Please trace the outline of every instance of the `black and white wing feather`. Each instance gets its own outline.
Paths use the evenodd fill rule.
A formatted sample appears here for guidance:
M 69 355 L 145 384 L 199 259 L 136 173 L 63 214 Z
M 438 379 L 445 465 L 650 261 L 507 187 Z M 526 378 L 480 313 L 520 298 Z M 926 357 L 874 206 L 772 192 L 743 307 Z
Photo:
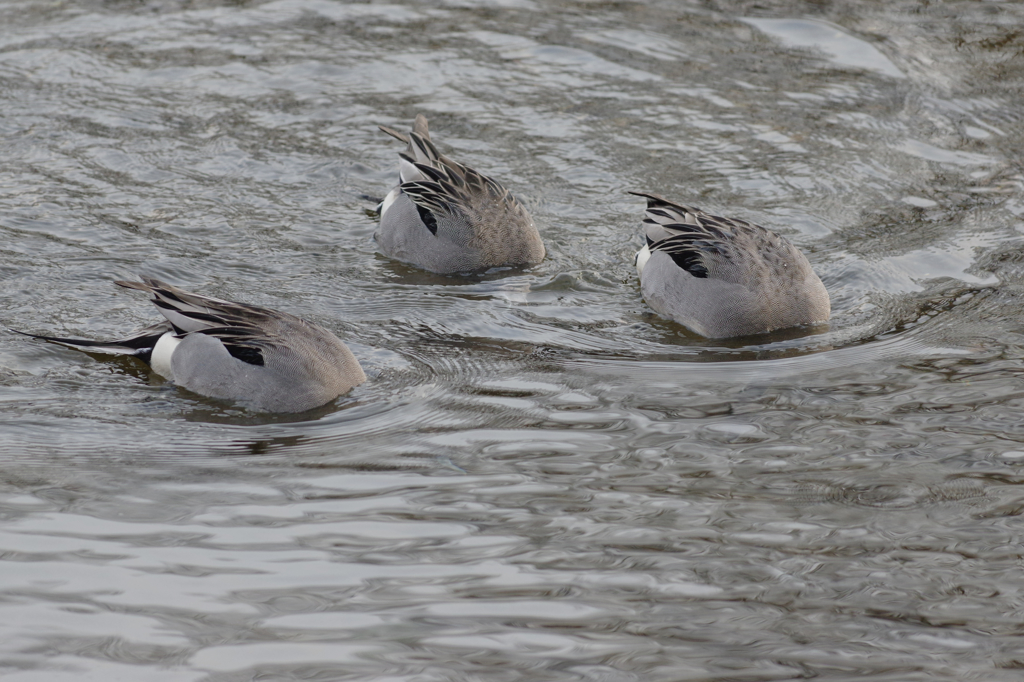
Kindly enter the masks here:
M 695 277 L 704 278 L 715 276 L 725 279 L 733 279 L 744 271 L 721 266 L 739 261 L 744 257 L 740 252 L 766 253 L 780 245 L 781 241 L 777 235 L 755 224 L 743 220 L 712 215 L 696 207 L 673 202 L 656 195 L 638 192 L 629 193 L 648 199 L 648 205 L 643 221 L 647 246 L 651 252 L 660 251 L 669 255 L 678 266 Z
M 273 330 L 279 322 L 287 319 L 300 320 L 288 314 L 242 303 L 231 302 L 190 293 L 151 278 L 142 277 L 143 282 L 115 281 L 120 286 L 144 291 L 153 295 L 152 301 L 164 316 L 175 333 L 182 337 L 192 333 L 200 333 L 218 339 L 233 357 L 253 365 L 264 365 L 264 352 L 278 344 L 268 332 Z

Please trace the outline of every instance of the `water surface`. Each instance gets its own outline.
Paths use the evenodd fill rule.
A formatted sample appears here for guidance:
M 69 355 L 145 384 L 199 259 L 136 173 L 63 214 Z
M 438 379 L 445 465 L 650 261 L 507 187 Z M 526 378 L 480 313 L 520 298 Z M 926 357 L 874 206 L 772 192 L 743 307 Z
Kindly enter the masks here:
M 329 327 L 349 343 L 371 380 L 329 406 L 301 415 L 262 416 L 167 385 L 132 360 L 113 360 L 0 334 L 0 670 L 6 680 L 616 680 L 1019 680 L 1024 662 L 1021 526 L 1024 425 L 1021 222 L 1024 206 L 1021 5 L 996 3 L 566 2 L 344 4 L 327 0 L 82 2 L 21 1 L 0 6 L 0 324 L 32 332 L 112 338 L 156 318 L 145 299 L 111 283 L 145 273 L 205 294 L 288 310 Z M 659 318 L 643 303 L 632 264 L 644 202 L 626 190 L 649 191 L 777 229 L 805 251 L 833 297 L 829 327 L 714 343 Z M 423 112 L 442 151 L 501 179 L 529 204 L 548 247 L 548 259 L 534 268 L 448 279 L 389 261 L 374 250 L 372 203 L 396 182 L 398 145 L 375 126 L 406 127 Z

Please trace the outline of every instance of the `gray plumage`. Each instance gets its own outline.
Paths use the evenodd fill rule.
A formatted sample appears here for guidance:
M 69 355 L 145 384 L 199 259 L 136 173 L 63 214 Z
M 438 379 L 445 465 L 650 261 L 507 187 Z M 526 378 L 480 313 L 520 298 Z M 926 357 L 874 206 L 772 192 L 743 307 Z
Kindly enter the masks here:
M 697 208 L 672 202 L 652 194 L 630 192 L 648 199 L 644 222 L 646 245 L 635 257 L 644 298 L 655 311 L 708 338 L 722 338 L 755 334 L 806 324 L 828 321 L 830 314 L 830 300 L 826 289 L 801 251 L 781 235 L 750 222 L 711 215 Z
M 382 131 L 407 144 L 406 150 L 400 154 L 400 185 L 389 193 L 380 206 L 380 227 L 375 237 L 383 253 L 390 257 L 436 273 L 449 274 L 481 270 L 499 266 L 523 266 L 539 262 L 544 258 L 545 248 L 531 216 L 519 200 L 495 180 L 440 154 L 430 139 L 427 118 L 418 114 L 409 135 L 381 126 Z
M 150 364 L 155 371 L 180 386 L 202 395 L 235 401 L 251 409 L 267 412 L 300 412 L 325 404 L 364 381 L 366 377 L 358 362 L 344 343 L 328 330 L 289 314 L 241 303 L 235 303 L 190 293 L 152 278 L 144 278 L 142 283 L 117 281 L 118 285 L 152 294 L 154 303 L 166 319 L 120 341 L 106 342 L 31 335 L 37 338 L 95 352 L 132 355 Z

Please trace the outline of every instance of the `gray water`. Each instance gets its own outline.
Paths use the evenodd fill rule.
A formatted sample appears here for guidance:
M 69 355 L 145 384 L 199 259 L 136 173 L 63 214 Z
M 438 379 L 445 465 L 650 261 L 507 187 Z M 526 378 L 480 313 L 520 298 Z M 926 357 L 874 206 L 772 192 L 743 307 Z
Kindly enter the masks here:
M 0 333 L 0 671 L 5 682 L 318 680 L 503 681 L 1021 680 L 1024 675 L 1024 360 L 1024 168 L 1024 5 L 992 2 L 482 2 L 351 4 L 321 0 L 242 2 L 20 0 L 0 6 L 0 325 L 38 333 L 111 339 L 157 318 L 146 297 L 114 287 L 112 279 L 152 275 L 201 293 L 287 310 L 327 326 L 348 342 L 371 378 L 335 403 L 302 415 L 262 416 L 164 384 L 135 361 L 110 359 Z M 827 329 L 712 343 L 659 318 L 643 303 L 632 264 L 644 203 L 626 190 L 648 191 L 780 230 L 805 251 L 832 295 L 833 319 Z M 442 152 L 499 178 L 529 204 L 548 247 L 548 259 L 529 269 L 447 279 L 392 262 L 374 251 L 372 204 L 396 183 L 399 145 L 375 126 L 404 128 L 424 112 Z

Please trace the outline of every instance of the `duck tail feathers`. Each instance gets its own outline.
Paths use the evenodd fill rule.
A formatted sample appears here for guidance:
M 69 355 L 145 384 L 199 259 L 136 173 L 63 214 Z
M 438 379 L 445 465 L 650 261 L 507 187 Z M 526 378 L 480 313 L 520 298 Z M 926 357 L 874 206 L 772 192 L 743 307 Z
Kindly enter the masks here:
M 413 133 L 417 134 L 430 141 L 427 118 L 422 114 L 417 114 L 413 126 Z
M 388 127 L 383 125 L 379 125 L 378 128 L 383 132 L 403 142 L 408 143 L 409 139 L 407 135 Z
M 90 352 L 113 355 L 128 355 L 138 357 L 147 362 L 155 344 L 167 331 L 166 327 L 161 325 L 161 329 L 148 328 L 138 335 L 127 339 L 116 341 L 102 341 L 33 334 L 12 329 L 10 331 L 36 339 L 54 343 Z
M 429 142 L 430 138 L 427 119 L 423 114 L 418 114 L 414 121 L 411 134 L 419 136 Z M 383 132 L 403 142 L 410 143 L 410 135 L 383 125 L 378 125 L 378 128 Z

